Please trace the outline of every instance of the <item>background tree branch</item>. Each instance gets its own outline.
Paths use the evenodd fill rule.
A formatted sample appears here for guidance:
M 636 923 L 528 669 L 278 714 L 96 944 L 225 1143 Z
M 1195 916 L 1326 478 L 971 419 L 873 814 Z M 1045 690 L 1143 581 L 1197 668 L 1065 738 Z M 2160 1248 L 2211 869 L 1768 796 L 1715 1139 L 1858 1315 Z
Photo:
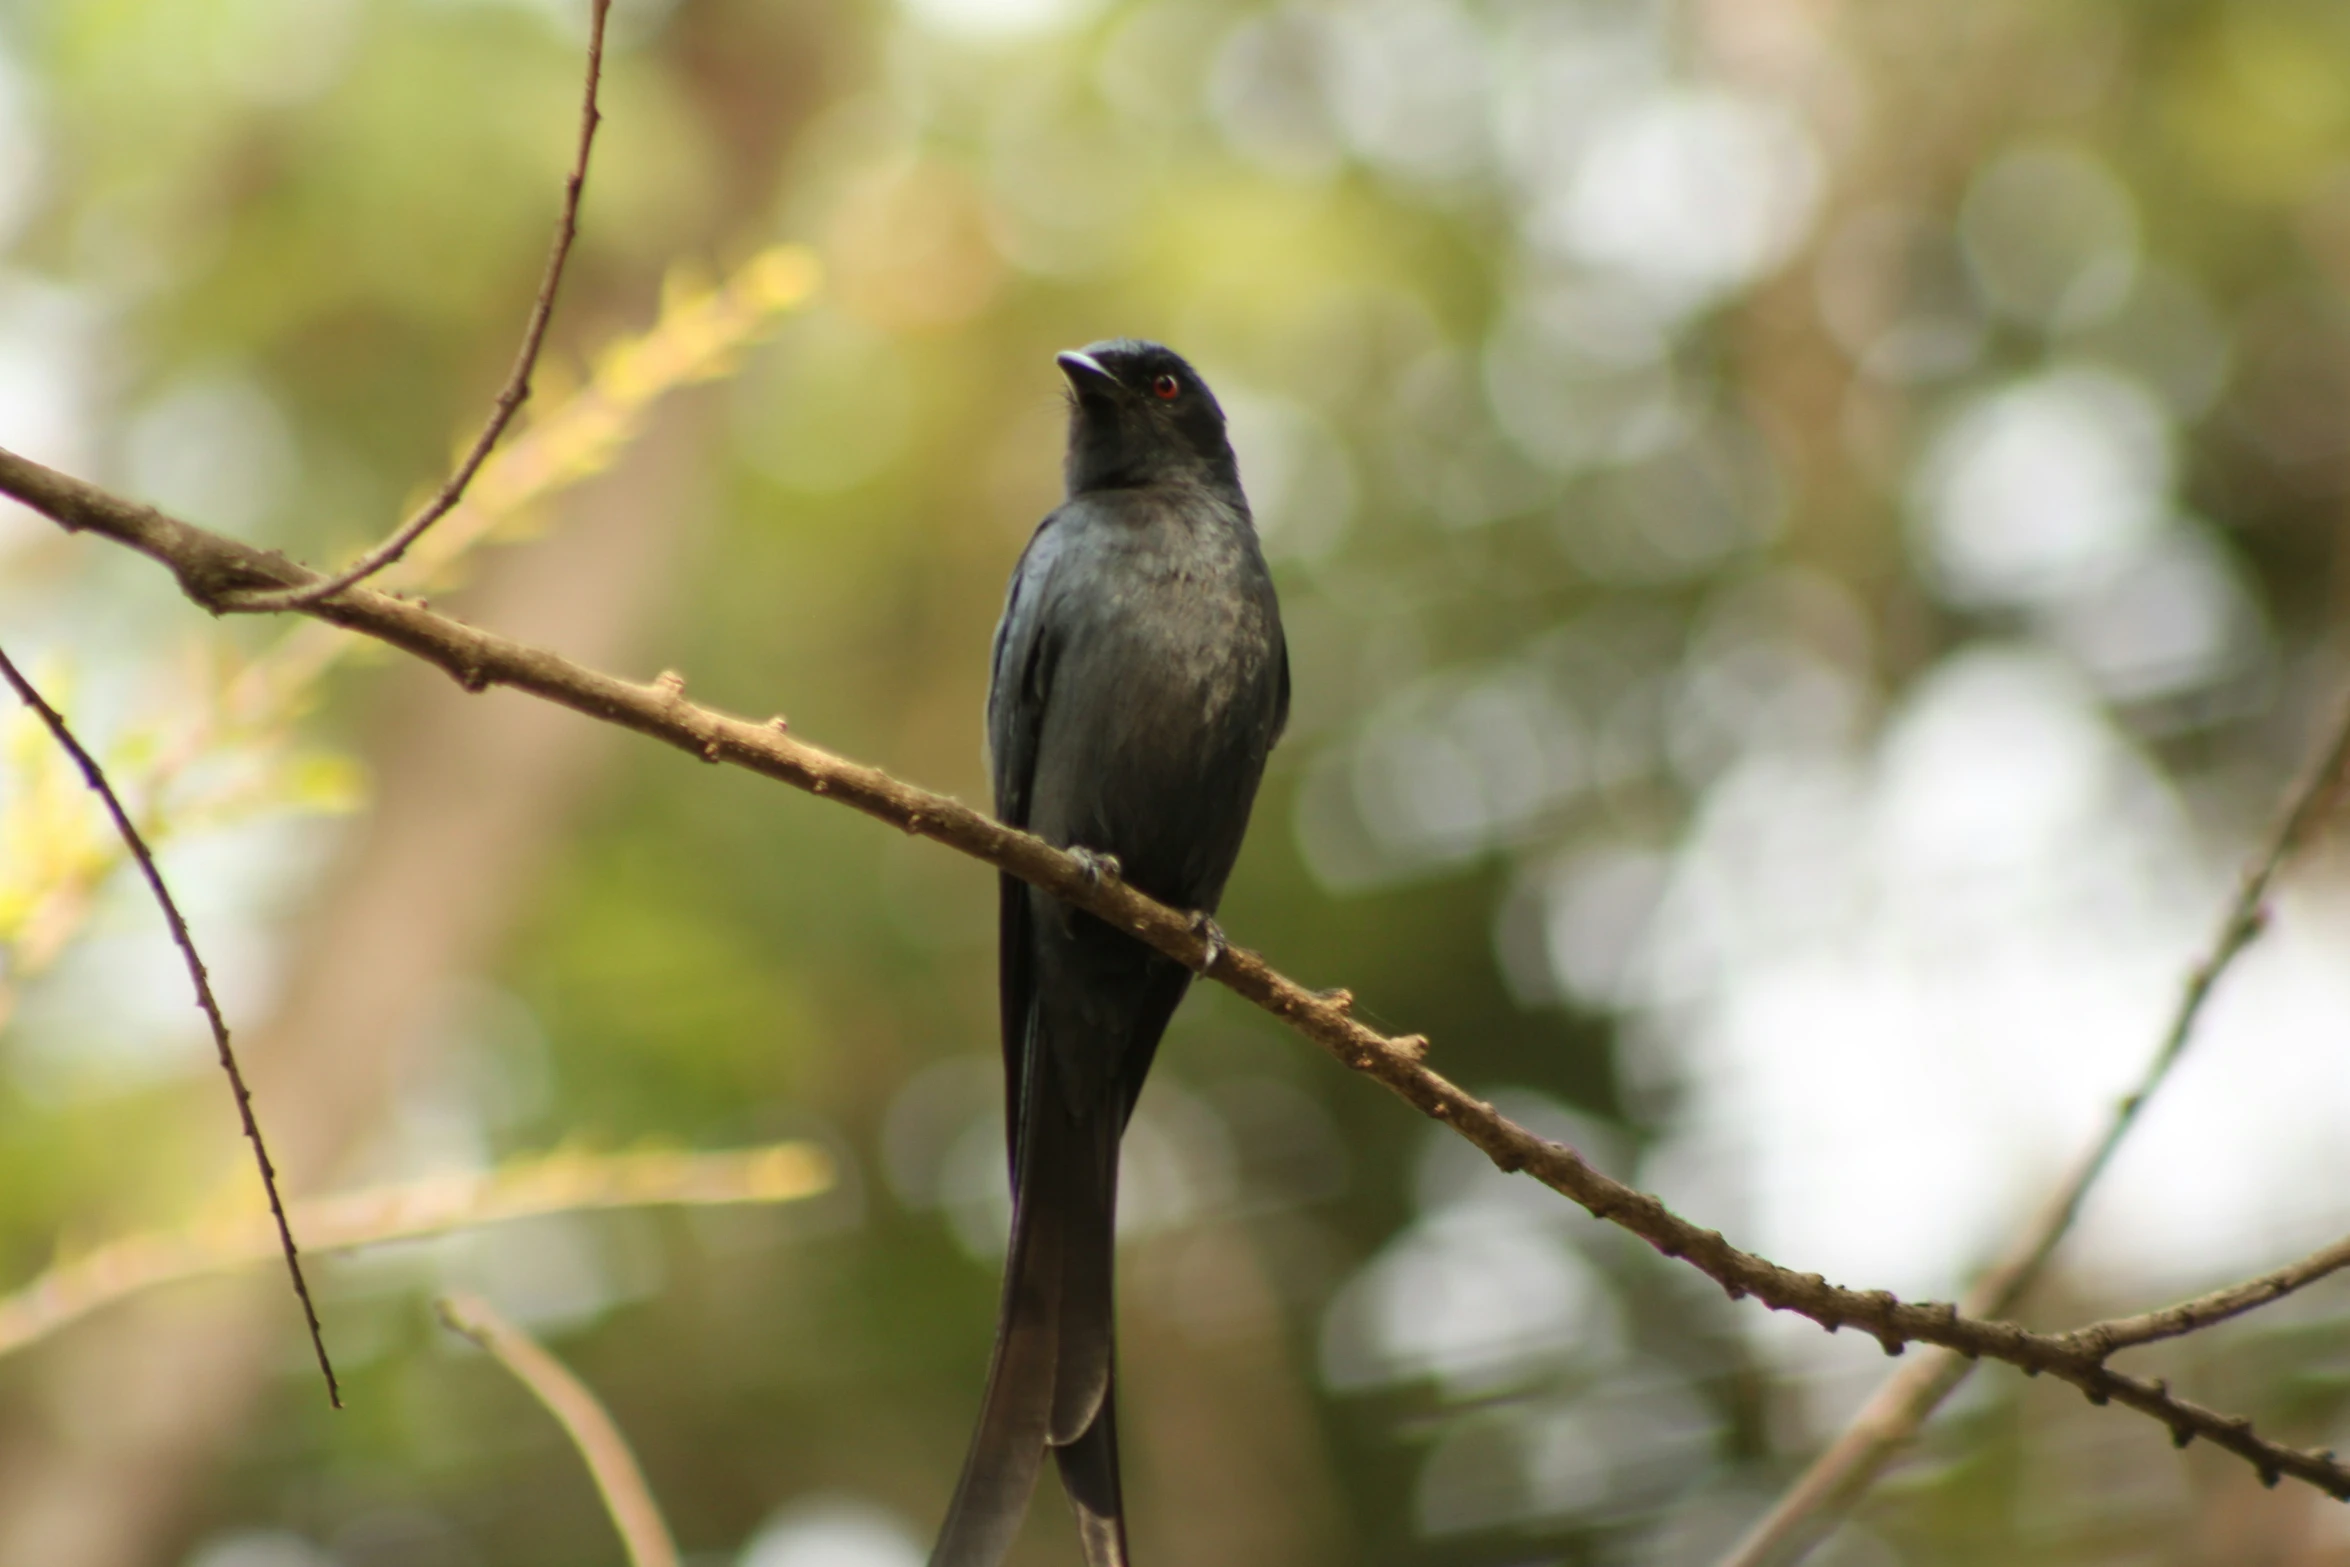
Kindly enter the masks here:
M 437 1310 L 446 1326 L 483 1348 L 531 1392 L 563 1428 L 587 1466 L 633 1567 L 678 1567 L 676 1547 L 630 1446 L 592 1391 L 548 1351 L 479 1296 L 455 1295 L 439 1300 Z
M 786 1142 L 733 1152 L 695 1153 L 645 1151 L 602 1155 L 560 1152 L 483 1172 L 463 1172 L 297 1200 L 288 1215 L 308 1237 L 311 1254 L 334 1253 L 532 1217 L 618 1208 L 781 1203 L 811 1197 L 831 1188 L 836 1176 L 829 1155 L 810 1143 Z M 59 1263 L 0 1300 L 0 1358 L 136 1293 L 251 1265 L 277 1249 L 273 1231 L 239 1216 L 121 1238 Z

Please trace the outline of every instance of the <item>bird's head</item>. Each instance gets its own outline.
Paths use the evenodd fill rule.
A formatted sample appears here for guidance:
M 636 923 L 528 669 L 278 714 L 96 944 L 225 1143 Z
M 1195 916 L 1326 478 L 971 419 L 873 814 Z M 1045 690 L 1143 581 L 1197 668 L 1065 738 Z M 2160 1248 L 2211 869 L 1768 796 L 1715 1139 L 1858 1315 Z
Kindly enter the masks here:
M 1068 492 L 1128 487 L 1181 478 L 1238 489 L 1236 465 L 1226 434 L 1224 413 L 1204 382 L 1185 360 L 1161 344 L 1133 339 L 1111 339 L 1057 355 L 1057 362 L 1068 382 L 1071 412 L 1065 474 Z

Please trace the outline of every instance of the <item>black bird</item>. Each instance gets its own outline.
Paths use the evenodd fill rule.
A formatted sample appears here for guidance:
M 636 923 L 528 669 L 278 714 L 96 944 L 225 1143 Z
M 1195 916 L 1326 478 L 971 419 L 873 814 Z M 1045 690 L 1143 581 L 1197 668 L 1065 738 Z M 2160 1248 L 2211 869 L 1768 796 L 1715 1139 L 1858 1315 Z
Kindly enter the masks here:
M 1184 359 L 1156 343 L 1116 339 L 1057 356 L 1071 393 L 1064 501 L 1037 529 L 1015 569 L 994 643 L 987 725 L 997 813 L 1170 906 L 1195 912 L 1216 947 L 1212 916 L 1234 863 L 1268 754 L 1286 722 L 1290 680 L 1278 608 L 1216 398 Z M 995 1567 L 1019 1530 L 1046 1448 L 1055 1452 L 1089 1567 L 1127 1564 L 1115 1431 L 1112 1270 L 1119 1144 L 1164 1030 L 1191 980 L 1189 969 L 1015 878 L 1000 878 L 1000 996 L 1014 1213 L 993 1360 L 967 1461 L 930 1567 Z

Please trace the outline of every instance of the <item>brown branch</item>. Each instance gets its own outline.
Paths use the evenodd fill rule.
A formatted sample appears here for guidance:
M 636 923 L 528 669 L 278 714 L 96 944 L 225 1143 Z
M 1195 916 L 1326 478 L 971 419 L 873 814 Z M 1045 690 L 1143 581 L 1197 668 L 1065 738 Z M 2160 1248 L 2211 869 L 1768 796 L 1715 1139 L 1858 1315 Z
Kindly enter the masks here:
M 0 650 L 0 675 L 26 706 L 36 713 L 100 798 L 117 831 L 137 863 L 183 957 L 200 1007 L 210 1028 L 219 1062 L 233 1091 L 245 1137 L 250 1141 L 284 1258 L 333 1407 L 342 1408 L 338 1383 L 324 1342 L 322 1328 L 303 1274 L 296 1243 L 275 1180 L 275 1172 L 251 1103 L 251 1097 L 234 1054 L 227 1025 L 190 932 L 152 854 L 94 756 L 77 740 L 61 713 L 51 706 L 5 654 Z
M 731 1153 L 638 1152 L 599 1156 L 564 1151 L 485 1172 L 447 1175 L 295 1201 L 289 1210 L 315 1256 L 530 1217 L 628 1207 L 786 1202 L 829 1189 L 835 1176 L 830 1158 L 813 1144 L 787 1142 Z M 238 1269 L 277 1253 L 278 1239 L 267 1225 L 235 1217 L 172 1230 L 125 1237 L 58 1264 L 0 1301 L 0 1357 L 15 1352 L 115 1302 L 149 1289 Z
M 1972 1317 L 2007 1317 L 2043 1270 L 2078 1215 L 2082 1202 L 2184 1052 L 2220 979 L 2266 926 L 2266 898 L 2277 876 L 2333 807 L 2350 764 L 2350 708 L 2346 708 L 2328 746 L 2290 795 L 2261 853 L 2245 871 L 2206 956 L 2193 970 L 2169 1026 L 2134 1090 L 2118 1102 L 2104 1131 L 1999 1259 L 1966 1291 L 1961 1308 Z M 1845 1430 L 1823 1450 L 1718 1567 L 1790 1567 L 1823 1538 L 1833 1520 L 1851 1507 L 1972 1368 L 1956 1357 L 1939 1354 L 1921 1358 L 1886 1380 Z
M 2286 1267 L 2152 1312 L 2096 1323 L 2062 1334 L 2063 1339 L 2102 1360 L 2122 1349 L 2184 1336 L 2267 1305 L 2350 1266 L 2350 1238 L 2345 1238 Z
M 2267 1479 L 2288 1474 L 2350 1500 L 2350 1471 L 2327 1454 L 2297 1451 L 2259 1438 L 2246 1423 L 2174 1398 L 2163 1388 L 2111 1372 L 2079 1347 L 1939 1304 L 1905 1303 L 1887 1292 L 1845 1289 L 1745 1252 L 1591 1167 L 1572 1148 L 1537 1137 L 1421 1063 L 1429 1047 L 1422 1036 L 1387 1037 L 1352 1018 L 1350 995 L 1312 991 L 1276 971 L 1254 952 L 1217 941 L 1187 912 L 1168 908 L 1057 848 L 964 805 L 792 738 L 780 718 L 758 723 L 692 703 L 674 673 L 640 685 L 472 627 L 409 600 L 359 586 L 306 611 L 399 648 L 443 669 L 470 691 L 501 684 L 640 733 L 711 762 L 738 765 L 947 845 L 1042 888 L 1235 991 L 1478 1147 L 1504 1171 L 1521 1171 L 1709 1276 L 1730 1295 L 1801 1314 L 1831 1331 L 1859 1326 L 1896 1354 L 1907 1342 L 1924 1342 L 2058 1376 L 2100 1403 L 2114 1399 L 2151 1414 L 2182 1438 L 2201 1436 L 2246 1458 Z M 293 586 L 315 579 L 306 569 L 0 450 L 0 489 L 72 529 L 98 532 L 169 566 L 192 601 L 209 608 L 245 588 Z
M 250 594 L 215 605 L 216 610 L 255 613 L 305 609 L 362 581 L 401 559 L 422 535 L 456 506 L 532 390 L 531 379 L 547 331 L 559 285 L 577 234 L 577 221 L 593 140 L 601 118 L 598 99 L 609 0 L 592 0 L 581 117 L 574 162 L 568 175 L 546 266 L 509 379 L 495 399 L 491 414 L 462 461 L 429 502 L 389 536 L 338 573 L 296 587 Z
M 478 1344 L 515 1376 L 563 1426 L 588 1468 L 624 1546 L 631 1567 L 679 1567 L 677 1550 L 631 1449 L 591 1390 L 545 1349 L 478 1296 L 458 1295 L 438 1300 L 437 1310 L 447 1327 Z

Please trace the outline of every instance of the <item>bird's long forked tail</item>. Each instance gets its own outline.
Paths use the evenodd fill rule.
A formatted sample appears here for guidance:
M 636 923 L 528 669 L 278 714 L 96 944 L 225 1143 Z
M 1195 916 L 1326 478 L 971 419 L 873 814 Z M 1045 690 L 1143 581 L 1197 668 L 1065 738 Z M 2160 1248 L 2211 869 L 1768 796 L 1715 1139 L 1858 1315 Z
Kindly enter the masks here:
M 1087 1567 L 1127 1567 L 1111 1386 L 1114 1351 L 1113 1267 L 1118 1144 L 1124 1117 L 1108 1106 L 1099 1115 L 1077 1116 L 1055 1086 L 1049 1051 L 1034 1054 L 1021 1117 L 1022 1146 L 1016 1159 L 1014 1213 L 996 1340 L 983 1401 L 960 1481 L 930 1559 L 930 1567 L 998 1567 L 1020 1530 L 1047 1447 L 1053 1447 L 1078 1523 Z

